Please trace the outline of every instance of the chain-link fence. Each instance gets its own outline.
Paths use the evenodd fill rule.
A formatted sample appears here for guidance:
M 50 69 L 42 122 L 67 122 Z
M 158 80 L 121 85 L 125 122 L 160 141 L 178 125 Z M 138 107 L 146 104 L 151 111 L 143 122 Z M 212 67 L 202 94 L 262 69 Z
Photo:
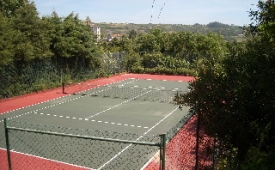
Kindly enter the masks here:
M 23 62 L 23 61 L 18 62 L 14 61 L 14 62 L 8 65 L 0 67 L 0 99 L 12 97 L 48 89 L 51 89 L 55 87 L 59 87 L 77 83 L 80 82 L 110 75 L 123 72 L 125 68 L 124 60 L 128 57 L 126 52 L 116 52 L 112 53 L 94 54 L 93 59 L 87 59 L 79 57 L 63 58 L 54 58 L 35 59 L 28 61 Z
M 5 130 L 0 132 L 1 138 L 5 139 L 0 143 L 5 143 L 7 150 L 0 149 L 0 155 L 2 160 L 0 164 L 4 170 L 9 168 L 16 169 L 108 169 L 129 169 L 158 170 L 162 168 L 169 169 L 190 169 L 194 168 L 196 157 L 195 158 L 196 135 L 196 116 L 193 111 L 186 115 L 173 127 L 164 135 L 141 135 L 129 133 L 121 133 L 117 132 L 70 128 L 52 126 L 36 124 L 11 120 L 5 121 Z M 212 165 L 211 159 L 211 155 L 206 155 L 203 151 L 204 145 L 212 145 L 212 140 L 206 136 L 200 139 L 199 167 Z
M 165 168 L 171 170 L 181 170 L 204 169 L 215 169 L 214 167 L 217 155 L 217 150 L 211 151 L 212 146 L 219 143 L 206 135 L 203 130 L 200 130 L 199 139 L 196 134 L 197 128 L 197 115 L 192 111 L 187 115 L 182 118 L 176 125 L 167 132 L 167 142 L 165 156 L 166 156 L 165 161 Z M 160 168 L 158 160 L 160 155 L 158 154 L 154 156 L 152 161 L 147 165 L 146 169 L 153 170 L 159 170 Z
M 6 146 L 6 150 L 1 150 L 0 154 L 7 163 L 3 164 L 3 169 L 66 169 L 111 169 L 141 169 L 142 166 L 160 150 L 164 155 L 166 135 L 158 135 L 154 136 L 104 131 L 104 132 L 95 130 L 83 129 L 75 129 L 35 124 L 4 119 Z M 164 167 L 165 157 L 161 155 L 160 167 Z
M 99 59 L 102 61 L 102 68 L 105 72 L 106 74 L 110 74 L 109 75 L 123 72 L 126 65 L 125 66 L 125 62 L 127 55 L 128 54 L 124 51 L 120 52 L 108 52 L 100 55 Z
M 190 140 L 187 139 L 191 137 L 191 134 L 185 135 L 186 131 L 185 126 L 190 119 L 192 118 L 195 113 L 194 111 L 190 112 L 185 116 L 174 126 L 166 133 L 166 142 L 167 144 L 165 150 L 165 169 L 170 170 L 175 170 L 190 169 L 190 170 L 194 168 L 194 164 L 190 164 L 188 165 L 192 165 L 188 167 L 184 165 L 184 161 L 186 161 L 187 165 L 188 158 L 183 161 L 184 153 L 187 153 L 188 156 L 192 155 L 188 149 L 194 144 L 189 144 Z M 158 170 L 162 167 L 160 167 L 160 163 L 159 161 L 162 153 L 160 152 L 154 156 L 144 169 L 147 170 Z M 192 161 L 195 159 L 191 157 Z

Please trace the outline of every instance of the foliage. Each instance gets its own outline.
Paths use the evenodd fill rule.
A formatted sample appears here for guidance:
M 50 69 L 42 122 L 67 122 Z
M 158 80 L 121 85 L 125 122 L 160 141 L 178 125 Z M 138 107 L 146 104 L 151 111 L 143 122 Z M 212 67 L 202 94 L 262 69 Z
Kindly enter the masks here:
M 1 32 L 0 37 L 2 41 L 0 43 L 0 68 L 1 78 L 0 85 L 1 89 L 0 98 L 4 98 L 54 87 L 61 85 L 61 74 L 63 74 L 63 83 L 76 82 L 85 80 L 89 78 L 94 78 L 97 70 L 100 64 L 96 55 L 97 47 L 91 29 L 80 20 L 77 15 L 71 14 L 64 18 L 59 17 L 55 11 L 51 16 L 40 18 L 34 3 L 26 0 L 14 0 L 10 1 L 0 1 L 0 28 Z
M 211 137 L 216 137 L 220 143 L 219 149 L 219 169 L 274 169 L 275 165 L 273 159 L 274 159 L 275 141 L 275 136 L 274 132 L 275 126 L 275 117 L 273 113 L 275 110 L 275 93 L 274 89 L 275 83 L 274 79 L 275 71 L 275 44 L 273 40 L 274 29 L 270 26 L 274 25 L 273 14 L 274 2 L 268 1 L 258 3 L 259 11 L 251 14 L 256 18 L 258 24 L 250 31 L 257 31 L 250 40 L 244 43 L 231 42 L 227 44 L 228 52 L 226 57 L 222 57 L 220 61 L 215 61 L 205 58 L 201 60 L 198 69 L 198 74 L 195 81 L 190 84 L 190 92 L 176 96 L 175 101 L 179 104 L 186 104 L 194 108 L 199 104 L 199 110 L 198 115 L 200 118 L 202 126 Z M 273 17 L 260 18 L 263 16 L 269 16 Z
M 26 0 L 16 0 L 8 1 L 0 0 L 0 36 L 1 40 L 0 45 L 0 98 L 5 98 L 13 96 L 60 86 L 62 77 L 63 83 L 67 84 L 126 71 L 137 73 L 164 74 L 195 75 L 197 80 L 190 83 L 190 92 L 186 94 L 180 94 L 175 97 L 176 104 L 188 104 L 192 109 L 199 108 L 198 114 L 201 125 L 209 136 L 217 138 L 219 142 L 219 169 L 274 169 L 275 137 L 275 117 L 273 113 L 275 109 L 275 78 L 275 10 L 274 1 L 258 1 L 259 11 L 250 11 L 250 15 L 254 21 L 247 30 L 248 35 L 253 35 L 242 42 L 232 41 L 232 35 L 236 36 L 243 31 L 238 27 L 214 22 L 207 25 L 196 24 L 191 26 L 175 25 L 142 25 L 128 24 L 126 34 L 120 38 L 116 38 L 109 42 L 102 42 L 97 45 L 90 28 L 86 25 L 73 13 L 62 19 L 55 11 L 49 16 L 39 17 L 34 3 Z M 125 29 L 125 25 L 115 25 L 117 30 Z M 108 30 L 107 25 L 102 24 L 103 30 Z M 215 152 L 215 148 L 209 149 Z
M 227 48 L 226 43 L 221 36 L 211 33 L 207 35 L 183 32 L 175 33 L 166 33 L 158 29 L 152 29 L 149 33 L 143 34 L 135 35 L 135 31 L 131 31 L 128 38 L 124 36 L 120 39 L 116 38 L 109 42 L 104 42 L 99 46 L 107 51 L 117 52 L 115 51 L 124 51 L 129 54 L 124 60 L 128 71 L 136 73 L 164 74 L 195 75 L 195 70 L 202 59 L 210 59 L 214 61 L 219 60 L 227 53 Z
M 13 16 L 17 9 L 29 4 L 28 1 L 28 0 L 0 0 L 0 11 L 4 17 L 8 17 Z
M 0 13 L 0 33 L 1 31 L 0 37 L 1 41 L 0 42 L 0 67 L 4 65 L 6 65 L 13 61 L 14 53 L 13 49 L 15 48 L 15 44 L 13 42 L 14 37 L 18 37 L 17 36 L 15 31 L 11 29 L 12 27 L 8 19 L 6 18 Z
M 43 20 L 47 22 L 50 26 L 51 32 L 51 49 L 54 53 L 55 57 L 62 57 L 66 58 L 77 57 L 90 58 L 92 57 L 92 53 L 95 52 L 95 41 L 88 26 L 84 25 L 81 20 L 79 20 L 77 15 L 75 15 L 72 13 L 63 19 L 64 18 L 59 18 L 57 14 L 55 12 L 49 17 L 44 17 Z
M 15 45 L 14 52 L 14 60 L 17 61 L 26 61 L 40 57 L 41 58 L 52 56 L 52 54 L 50 50 L 49 49 L 50 41 L 50 37 L 48 37 L 48 31 L 45 26 L 45 25 L 39 17 L 34 4 L 32 3 L 28 3 L 14 11 L 12 18 L 11 16 L 11 21 L 13 29 L 16 31 L 17 37 L 13 40 Z
M 148 33 L 153 29 L 159 29 L 166 33 L 173 33 L 186 32 L 199 34 L 203 34 L 205 35 L 211 33 L 219 34 L 227 41 L 232 41 L 238 39 L 244 40 L 243 34 L 243 30 L 242 25 L 236 26 L 238 25 L 230 25 L 224 24 L 217 22 L 212 22 L 210 23 L 205 25 L 201 24 L 188 25 L 180 24 L 145 24 L 123 23 L 97 23 L 97 24 L 101 29 L 101 31 L 107 33 L 106 35 L 119 34 L 123 35 L 127 35 L 134 30 L 135 31 L 137 35 L 143 33 Z

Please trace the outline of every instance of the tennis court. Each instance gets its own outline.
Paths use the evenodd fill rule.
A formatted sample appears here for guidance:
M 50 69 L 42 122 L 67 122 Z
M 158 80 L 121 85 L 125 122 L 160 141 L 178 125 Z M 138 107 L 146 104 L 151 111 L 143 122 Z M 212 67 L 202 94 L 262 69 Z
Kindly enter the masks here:
M 8 118 L 8 126 L 45 131 L 57 132 L 75 135 L 83 135 L 114 139 L 139 141 L 158 142 L 160 141 L 159 135 L 167 132 L 187 114 L 189 108 L 184 107 L 182 111 L 172 102 L 174 95 L 178 92 L 182 92 L 187 91 L 188 82 L 131 78 L 127 78 L 119 81 L 104 85 L 90 84 L 91 89 L 87 89 L 80 92 L 50 100 L 28 107 L 12 111 L 0 116 L 1 124 L 3 128 L 3 117 Z M 11 150 L 16 152 L 48 159 L 89 169 L 141 169 L 158 151 L 158 147 L 131 144 L 97 140 L 62 137 L 52 135 L 15 131 L 10 132 L 10 142 Z M 0 138 L 5 139 L 4 130 L 0 127 Z M 0 147 L 5 149 L 5 141 L 1 140 Z M 84 86 L 84 84 L 79 84 L 79 86 Z

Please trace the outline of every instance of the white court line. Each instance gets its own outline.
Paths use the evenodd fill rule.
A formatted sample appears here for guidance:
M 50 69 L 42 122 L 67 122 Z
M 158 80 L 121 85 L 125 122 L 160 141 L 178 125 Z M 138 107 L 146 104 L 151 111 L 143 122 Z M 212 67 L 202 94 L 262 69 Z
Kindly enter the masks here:
M 143 166 L 140 170 L 144 170 L 154 159 L 159 158 L 160 158 L 160 154 L 159 151 L 160 153 L 159 149 L 156 154 Z
M 99 120 L 90 120 L 91 122 L 94 122 L 108 124 L 122 126 L 128 127 L 132 127 L 141 128 L 147 129 L 150 127 L 144 127 L 137 125 L 122 124 L 122 123 L 111 122 Z M 73 117 L 59 115 L 58 117 L 58 115 L 46 114 L 46 115 L 47 116 L 51 116 L 56 117 L 69 119 L 81 121 L 89 121 L 89 120 L 89 119 L 83 118 L 79 117 L 81 118 Z M 45 114 L 44 113 L 40 113 L 41 115 L 44 114 L 45 116 Z
M 143 95 L 147 94 L 153 90 L 150 90 L 146 92 L 138 95 L 134 97 L 124 101 L 121 103 L 113 106 L 109 108 L 99 112 L 91 116 L 84 118 L 86 119 L 90 119 L 94 117 L 110 110 L 120 106 L 123 104 L 127 103 Z
M 42 157 L 34 155 L 29 154 L 16 151 L 10 150 L 10 152 L 12 152 L 23 155 L 31 157 L 33 157 L 49 161 L 62 164 L 69 165 L 75 167 L 87 169 L 94 170 L 88 167 L 81 166 L 68 163 L 60 161 L 55 160 Z M 0 150 L 6 151 L 6 150 L 5 148 L 1 148 L 0 146 Z
M 29 106 L 24 106 L 20 108 L 15 109 L 10 111 L 7 111 L 0 114 L 6 114 L 11 112 L 18 111 L 18 110 L 31 107 L 48 102 L 52 101 L 56 101 L 56 100 L 70 96 L 72 96 L 72 94 L 68 94 L 68 95 L 63 96 L 51 99 L 41 102 L 33 104 L 27 105 Z M 79 96 L 81 97 L 77 97 L 70 99 L 67 100 L 59 103 L 50 105 L 46 107 L 35 110 L 35 111 L 39 111 L 45 109 L 51 108 L 65 103 L 70 102 L 84 97 L 86 96 Z M 108 85 L 115 84 L 117 83 L 118 84 L 124 81 L 128 81 L 130 79 L 125 79 L 115 82 L 113 82 L 109 84 Z M 27 115 L 33 112 L 34 111 L 32 111 L 25 113 L 21 114 L 21 116 Z M 14 119 L 18 117 L 15 116 L 7 118 L 8 120 L 10 119 Z M 134 81 L 134 80 L 131 81 L 125 83 L 133 83 Z M 105 85 L 101 85 L 103 86 L 96 86 L 99 87 L 103 87 L 107 85 Z M 5 120 L 0 120 L 0 123 L 4 121 Z M 88 90 L 94 89 L 92 88 Z M 82 92 L 77 92 L 79 93 L 83 92 L 81 91 Z M 136 81 L 138 80 L 135 80 L 135 82 Z M 85 91 L 87 91 L 86 89 Z
M 152 130 L 162 122 L 172 114 L 179 108 L 177 107 L 167 115 L 152 127 L 149 129 L 143 134 L 138 138 L 134 141 L 136 142 L 140 140 L 142 138 L 148 133 Z M 97 169 L 97 170 L 101 170 L 103 168 L 108 164 L 118 157 L 121 154 L 131 146 L 133 145 L 131 144 L 130 144 L 127 146 L 118 153 L 108 161 L 102 165 L 102 166 Z

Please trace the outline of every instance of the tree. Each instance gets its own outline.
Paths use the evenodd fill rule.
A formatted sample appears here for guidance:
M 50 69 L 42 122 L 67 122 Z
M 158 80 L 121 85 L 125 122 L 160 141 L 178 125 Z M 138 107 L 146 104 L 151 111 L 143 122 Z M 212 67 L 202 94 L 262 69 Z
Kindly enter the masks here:
M 9 17 L 13 15 L 14 15 L 15 11 L 19 8 L 25 6 L 27 4 L 29 4 L 28 0 L 0 0 L 0 11 L 4 17 Z
M 51 43 L 50 49 L 54 55 L 53 57 L 55 61 L 59 63 L 64 67 L 71 69 L 74 68 L 83 67 L 94 66 L 98 65 L 98 62 L 95 55 L 94 55 L 97 51 L 97 47 L 95 43 L 95 39 L 91 30 L 88 25 L 86 25 L 79 19 L 77 15 L 71 14 L 64 18 L 59 17 L 57 13 L 53 12 L 51 16 L 43 17 L 43 22 L 47 24 L 47 27 L 49 31 L 49 35 Z
M 129 38 L 131 39 L 135 39 L 137 36 L 137 31 L 135 30 L 131 30 L 129 33 Z
M 7 65 L 13 61 L 14 55 L 14 51 L 15 45 L 12 40 L 17 38 L 16 32 L 12 29 L 12 26 L 9 20 L 0 13 L 0 33 L 1 31 L 0 37 L 1 41 L 0 42 L 0 67 L 6 65 Z
M 220 160 L 219 164 L 221 169 L 231 168 L 236 169 L 275 169 L 274 159 L 275 147 L 275 118 L 274 114 L 275 108 L 275 91 L 273 87 L 275 86 L 275 63 L 274 20 L 274 2 L 269 1 L 263 2 L 259 1 L 259 11 L 251 13 L 258 23 L 255 27 L 257 32 L 252 39 L 242 44 L 236 43 L 228 44 L 228 54 L 219 61 L 214 61 L 207 58 L 202 59 L 198 68 L 198 75 L 195 81 L 190 84 L 190 92 L 179 96 L 176 100 L 179 104 L 188 104 L 193 110 L 196 106 L 199 102 L 199 111 L 201 118 L 201 124 L 207 134 L 213 137 L 217 137 L 220 143 Z M 252 31 L 256 31 L 253 27 Z
M 273 41 L 275 40 L 275 13 L 274 0 L 267 0 L 266 2 L 260 1 L 259 2 L 257 6 L 258 6 L 259 10 L 257 11 L 250 11 L 249 13 L 252 21 L 255 21 L 250 24 L 250 30 L 253 34 L 260 33 L 262 37 L 263 36 L 266 36 Z
M 40 58 L 49 57 L 53 55 L 49 49 L 50 41 L 47 28 L 43 21 L 39 17 L 36 8 L 33 2 L 31 3 L 26 0 L 11 0 L 9 1 L 0 1 L 1 7 L 1 16 L 0 14 L 1 29 L 3 29 L 1 36 L 5 43 L 1 44 L 2 48 L 1 52 L 3 56 L 2 64 L 8 63 L 14 61 L 18 61 L 18 62 L 31 60 L 36 58 Z
M 43 22 L 38 16 L 38 12 L 36 10 L 34 3 L 27 3 L 23 6 L 20 6 L 15 10 L 10 18 L 12 24 L 12 28 L 16 31 L 17 37 L 13 41 L 15 46 L 14 51 L 14 60 L 21 61 L 25 61 L 30 60 L 36 58 L 43 58 L 53 56 L 49 49 L 50 45 L 50 39 L 48 35 L 48 31 L 46 26 Z
M 92 56 L 92 52 L 94 52 L 96 48 L 95 43 L 95 41 L 90 30 L 89 30 L 88 26 L 83 23 L 79 20 L 77 15 L 75 15 L 72 13 L 65 18 L 63 19 L 58 17 L 58 15 L 54 12 L 51 17 L 45 19 L 49 22 L 51 26 L 53 31 L 51 35 L 52 41 L 52 47 L 51 45 L 52 50 L 57 57 L 65 57 L 63 58 L 78 57 L 91 58 Z

